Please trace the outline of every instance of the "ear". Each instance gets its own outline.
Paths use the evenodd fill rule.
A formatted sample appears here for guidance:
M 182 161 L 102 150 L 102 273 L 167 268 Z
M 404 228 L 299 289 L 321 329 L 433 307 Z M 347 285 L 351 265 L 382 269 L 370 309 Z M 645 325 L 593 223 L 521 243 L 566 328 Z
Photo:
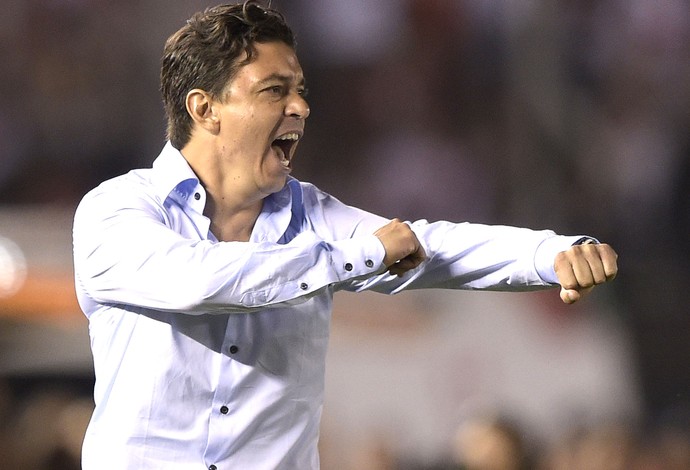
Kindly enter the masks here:
M 187 111 L 197 126 L 216 135 L 220 126 L 220 120 L 215 107 L 213 98 L 206 91 L 199 89 L 194 89 L 187 93 L 185 104 Z

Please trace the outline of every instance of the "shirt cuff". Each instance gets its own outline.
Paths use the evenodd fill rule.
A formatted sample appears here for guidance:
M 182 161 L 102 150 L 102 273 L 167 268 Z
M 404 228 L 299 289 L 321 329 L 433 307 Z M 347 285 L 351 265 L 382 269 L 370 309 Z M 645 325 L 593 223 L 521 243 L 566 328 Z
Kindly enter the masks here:
M 599 243 L 596 239 L 591 237 L 580 235 L 575 236 L 555 236 L 544 239 L 537 248 L 535 255 L 535 268 L 540 278 L 547 283 L 556 285 L 559 284 L 557 276 L 555 272 L 554 265 L 555 258 L 557 254 L 568 249 L 574 245 L 590 243 Z
M 335 249 L 331 252 L 332 260 L 332 266 L 335 271 L 338 278 L 342 281 L 379 272 L 384 267 L 383 262 L 385 255 L 385 248 L 376 235 L 368 235 L 344 240 L 331 243 Z

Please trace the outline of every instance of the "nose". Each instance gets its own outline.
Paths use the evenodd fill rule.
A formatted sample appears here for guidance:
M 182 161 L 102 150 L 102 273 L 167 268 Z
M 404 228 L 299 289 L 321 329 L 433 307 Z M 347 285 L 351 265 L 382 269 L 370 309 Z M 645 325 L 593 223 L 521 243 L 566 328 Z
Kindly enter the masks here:
M 292 96 L 286 107 L 285 113 L 289 116 L 294 117 L 298 119 L 305 119 L 309 116 L 310 112 L 309 106 L 307 102 L 301 94 L 296 93 L 292 95 Z

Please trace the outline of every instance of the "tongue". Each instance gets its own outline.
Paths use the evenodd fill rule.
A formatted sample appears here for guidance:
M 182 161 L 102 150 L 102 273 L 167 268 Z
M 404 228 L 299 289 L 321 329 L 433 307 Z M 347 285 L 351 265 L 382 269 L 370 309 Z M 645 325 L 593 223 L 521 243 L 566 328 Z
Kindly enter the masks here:
M 287 160 L 287 157 L 285 156 L 285 152 L 281 146 L 277 144 L 270 145 L 272 146 L 270 147 L 275 151 L 276 155 L 281 162 Z
M 276 140 L 276 141 L 273 142 L 272 147 L 275 151 L 280 160 L 284 160 L 288 159 L 288 155 L 287 155 L 286 151 L 289 151 L 290 144 L 289 143 Z

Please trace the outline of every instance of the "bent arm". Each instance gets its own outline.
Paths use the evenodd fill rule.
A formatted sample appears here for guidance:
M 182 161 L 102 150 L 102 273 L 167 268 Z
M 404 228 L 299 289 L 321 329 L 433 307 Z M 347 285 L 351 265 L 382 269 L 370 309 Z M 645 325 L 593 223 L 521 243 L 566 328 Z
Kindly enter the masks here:
M 164 210 L 153 200 L 142 196 L 124 195 L 126 202 L 96 195 L 84 199 L 77 210 L 74 227 L 74 255 L 77 290 L 81 301 L 88 299 L 102 304 L 113 303 L 163 310 L 202 313 L 241 311 L 307 298 L 327 286 L 361 276 L 367 276 L 381 269 L 384 253 L 382 245 L 373 234 L 362 234 L 356 237 L 337 241 L 323 241 L 311 231 L 304 232 L 285 245 L 266 242 L 215 242 L 183 236 L 170 228 Z

